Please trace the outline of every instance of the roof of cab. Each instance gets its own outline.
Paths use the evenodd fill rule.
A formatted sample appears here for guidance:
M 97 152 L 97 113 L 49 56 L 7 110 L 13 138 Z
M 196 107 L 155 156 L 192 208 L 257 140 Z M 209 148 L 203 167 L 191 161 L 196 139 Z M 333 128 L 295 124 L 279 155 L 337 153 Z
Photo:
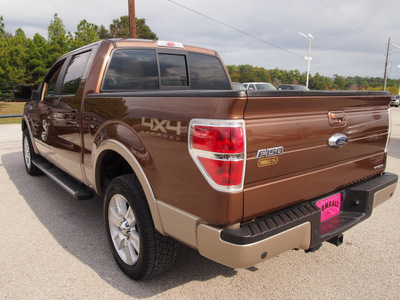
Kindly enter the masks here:
M 117 47 L 144 47 L 148 48 L 149 47 L 154 48 L 173 49 L 191 51 L 198 52 L 211 55 L 215 55 L 216 51 L 204 48 L 194 46 L 186 45 L 176 42 L 167 42 L 156 40 L 133 39 L 108 39 Z M 184 46 L 183 47 L 173 46 L 175 45 L 179 45 Z

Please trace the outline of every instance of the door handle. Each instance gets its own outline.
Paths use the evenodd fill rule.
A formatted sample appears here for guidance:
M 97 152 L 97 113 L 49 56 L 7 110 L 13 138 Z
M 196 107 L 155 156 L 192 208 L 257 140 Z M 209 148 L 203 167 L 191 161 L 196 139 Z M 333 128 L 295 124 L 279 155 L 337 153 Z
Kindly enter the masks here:
M 346 125 L 346 117 L 344 111 L 331 111 L 333 112 L 329 112 L 328 115 L 329 123 L 331 127 L 341 127 Z

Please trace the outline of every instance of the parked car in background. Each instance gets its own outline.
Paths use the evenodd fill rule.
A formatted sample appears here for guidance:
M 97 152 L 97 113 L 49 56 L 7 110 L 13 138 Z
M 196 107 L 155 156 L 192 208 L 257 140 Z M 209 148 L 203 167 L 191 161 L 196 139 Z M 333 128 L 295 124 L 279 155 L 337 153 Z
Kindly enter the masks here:
M 246 90 L 246 89 L 243 84 L 236 82 L 232 82 L 233 89 L 236 90 Z
M 400 95 L 392 95 L 391 101 L 390 102 L 390 106 L 393 106 L 398 107 L 399 105 L 400 99 Z
M 282 84 L 278 86 L 278 90 L 290 90 L 305 91 L 309 91 L 309 88 L 305 87 L 307 86 L 292 84 Z
M 277 90 L 271 83 L 259 82 L 246 82 L 248 83 L 243 83 L 244 87 L 248 90 L 255 90 L 270 91 Z

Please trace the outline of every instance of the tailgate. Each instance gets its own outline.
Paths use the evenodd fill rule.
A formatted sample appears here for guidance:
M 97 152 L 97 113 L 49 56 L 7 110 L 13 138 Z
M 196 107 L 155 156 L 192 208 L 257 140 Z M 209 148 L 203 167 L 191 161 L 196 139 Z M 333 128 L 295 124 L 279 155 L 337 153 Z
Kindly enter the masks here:
M 389 119 L 388 105 L 390 100 L 390 94 L 382 92 L 263 92 L 250 92 L 244 116 L 246 125 L 247 145 L 247 160 L 244 193 L 244 220 L 249 220 L 253 218 L 294 204 L 330 193 L 343 187 L 383 172 L 386 161 L 385 149 L 388 137 Z M 331 147 L 327 144 L 331 138 Z

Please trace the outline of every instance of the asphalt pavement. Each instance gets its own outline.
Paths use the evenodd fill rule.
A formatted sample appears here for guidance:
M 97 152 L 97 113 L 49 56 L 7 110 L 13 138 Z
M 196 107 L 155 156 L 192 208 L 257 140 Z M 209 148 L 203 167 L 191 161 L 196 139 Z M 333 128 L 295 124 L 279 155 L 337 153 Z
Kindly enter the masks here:
M 124 275 L 115 264 L 108 248 L 102 216 L 102 199 L 98 198 L 79 202 L 66 193 L 46 176 L 32 177 L 25 172 L 22 154 L 20 125 L 0 125 L 0 299 L 227 299 L 400 299 L 400 215 L 399 188 L 391 199 L 378 207 L 370 218 L 344 234 L 344 243 L 338 247 L 325 242 L 318 252 L 307 254 L 303 251 L 289 251 L 249 269 L 233 269 L 220 265 L 200 256 L 196 251 L 181 245 L 175 267 L 169 272 L 153 280 L 145 282 L 135 282 Z M 400 109 L 392 108 L 392 135 L 390 143 L 387 171 L 400 174 Z

